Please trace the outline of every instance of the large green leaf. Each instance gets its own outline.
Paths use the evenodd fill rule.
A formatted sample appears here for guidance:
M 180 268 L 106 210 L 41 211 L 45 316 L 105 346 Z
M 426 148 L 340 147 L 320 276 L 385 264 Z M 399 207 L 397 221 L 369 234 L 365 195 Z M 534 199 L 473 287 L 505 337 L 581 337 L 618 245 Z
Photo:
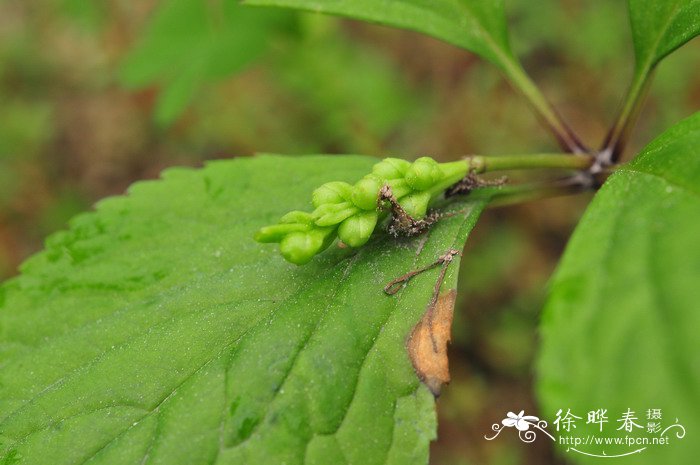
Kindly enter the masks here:
M 542 323 L 542 347 L 539 359 L 539 392 L 547 413 L 552 415 L 560 408 L 570 408 L 586 422 L 586 411 L 608 408 L 610 423 L 604 435 L 626 435 L 615 429 L 622 424 L 614 422 L 628 407 L 635 411 L 642 425 L 647 426 L 647 409 L 662 408 L 664 426 L 679 421 L 688 430 L 688 436 L 680 441 L 671 430 L 669 445 L 650 447 L 632 459 L 634 464 L 695 463 L 700 453 L 700 443 L 695 436 L 700 429 L 700 408 L 697 403 L 700 390 L 700 336 L 700 166 L 700 112 L 658 137 L 631 163 L 622 167 L 611 176 L 596 196 L 573 236 L 554 279 Z M 642 446 L 619 448 L 607 446 L 604 451 L 609 454 L 635 449 Z M 587 451 L 601 453 L 601 447 L 580 446 Z
M 659 61 L 673 51 L 696 36 L 700 33 L 700 0 L 628 0 L 629 8 L 637 66 L 636 68 L 648 71 Z
M 46 250 L 23 264 L 21 276 L 0 287 L 0 463 L 43 464 L 327 464 L 427 463 L 428 442 L 436 436 L 433 397 L 416 376 L 405 348 L 406 338 L 429 304 L 439 270 L 433 269 L 414 278 L 406 288 L 392 298 L 383 293 L 384 284 L 411 269 L 431 263 L 449 247 L 461 248 L 485 201 L 464 199 L 447 208 L 463 213 L 441 220 L 426 235 L 400 241 L 381 233 L 360 250 L 332 247 L 301 268 L 285 262 L 274 247 L 253 242 L 253 232 L 292 209 L 310 209 L 310 192 L 321 183 L 333 180 L 354 181 L 368 172 L 376 159 L 361 156 L 292 158 L 269 156 L 210 163 L 204 170 L 170 169 L 160 181 L 136 183 L 128 196 L 104 200 L 95 212 L 76 217 L 68 230 L 48 239 Z M 454 288 L 458 266 L 450 265 L 443 290 Z
M 503 0 L 359 0 L 243 0 L 243 4 L 285 7 L 345 16 L 352 18 L 420 32 L 474 52 L 502 68 L 512 67 L 514 62 L 509 44 L 503 4 Z
M 232 1 L 222 2 L 203 2 L 199 0 L 166 0 L 157 10 L 138 44 L 125 59 L 121 71 L 121 82 L 130 87 L 140 87 L 157 83 L 162 85 L 156 108 L 156 120 L 162 123 L 170 123 L 184 110 L 203 83 L 238 72 L 263 53 L 267 47 L 270 37 L 279 31 L 287 29 L 291 23 L 291 17 L 283 12 L 273 10 L 244 8 Z

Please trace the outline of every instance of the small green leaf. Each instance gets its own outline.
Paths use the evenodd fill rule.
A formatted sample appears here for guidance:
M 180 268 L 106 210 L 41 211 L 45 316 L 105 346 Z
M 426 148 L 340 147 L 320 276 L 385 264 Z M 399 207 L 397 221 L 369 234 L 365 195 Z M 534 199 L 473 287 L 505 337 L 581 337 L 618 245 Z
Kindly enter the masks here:
M 473 52 L 502 68 L 512 66 L 514 62 L 508 39 L 503 0 L 396 0 L 388 1 L 366 0 L 243 0 L 243 4 L 266 6 L 285 7 L 344 16 L 394 27 L 412 30 L 426 34 Z
M 439 268 L 418 275 L 395 297 L 384 295 L 383 285 L 410 270 L 426 266 L 449 248 L 461 248 L 485 204 L 485 199 L 460 199 L 448 209 L 461 213 L 441 220 L 426 235 L 400 240 L 381 234 L 357 250 L 332 246 L 302 268 L 284 261 L 275 246 L 254 242 L 253 233 L 288 213 L 284 224 L 308 224 L 312 189 L 328 181 L 354 182 L 370 171 L 378 159 L 357 156 L 299 157 L 265 156 L 213 162 L 203 169 L 171 169 L 163 173 L 163 180 L 135 183 L 128 196 L 103 200 L 95 212 L 74 217 L 70 230 L 51 236 L 44 251 L 24 263 L 21 275 L 0 288 L 0 463 L 45 465 L 165 463 L 169 465 L 317 463 L 426 464 L 429 441 L 435 438 L 435 411 L 430 393 L 418 380 L 405 349 L 406 337 L 429 305 Z M 449 265 L 442 292 L 455 288 L 458 264 Z
M 546 412 L 552 417 L 558 409 L 570 409 L 585 420 L 587 411 L 607 407 L 610 422 L 604 432 L 605 436 L 632 434 L 618 431 L 620 415 L 629 408 L 636 412 L 640 424 L 647 428 L 647 409 L 663 409 L 663 428 L 678 420 L 689 432 L 684 439 L 675 438 L 675 430 L 667 432 L 670 439 L 669 445 L 650 447 L 634 458 L 634 464 L 694 463 L 700 455 L 700 442 L 690 435 L 700 430 L 700 367 L 698 363 L 700 316 L 700 119 L 699 112 L 658 137 L 633 162 L 618 169 L 599 191 L 572 237 L 552 284 L 541 327 L 542 347 L 539 357 L 539 393 Z M 566 454 L 572 459 L 585 463 L 594 463 L 595 459 Z M 608 455 L 620 452 L 622 448 L 605 446 Z M 601 454 L 600 450 L 589 446 L 584 451 Z
M 166 126 L 176 120 L 178 116 L 182 114 L 192 100 L 204 79 L 202 66 L 204 65 L 204 57 L 201 55 L 196 57 L 192 57 L 192 61 L 162 89 L 158 97 L 154 117 L 155 121 L 162 126 Z
M 156 120 L 162 124 L 169 124 L 178 117 L 190 102 L 203 82 L 221 78 L 242 70 L 265 51 L 270 36 L 289 27 L 290 17 L 281 12 L 268 9 L 255 9 L 243 7 L 234 2 L 210 3 L 193 0 L 164 1 L 156 12 L 139 43 L 129 54 L 122 65 L 121 80 L 126 86 L 137 88 L 158 83 L 163 87 L 156 109 Z
M 638 69 L 649 70 L 670 53 L 699 34 L 700 34 L 700 0 L 629 0 L 628 3 L 630 15 L 636 60 Z

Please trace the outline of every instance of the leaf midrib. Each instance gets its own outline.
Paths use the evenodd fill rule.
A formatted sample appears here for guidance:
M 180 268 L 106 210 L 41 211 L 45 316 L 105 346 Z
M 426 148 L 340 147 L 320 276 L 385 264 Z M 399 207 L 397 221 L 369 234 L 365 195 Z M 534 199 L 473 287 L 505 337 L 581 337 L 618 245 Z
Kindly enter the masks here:
M 646 76 L 662 57 L 657 57 L 660 43 L 665 36 L 666 32 L 678 13 L 680 2 L 677 0 L 666 21 L 656 39 L 647 56 L 647 59 L 642 62 L 637 74 L 640 76 Z
M 148 326 L 137 333 L 115 345 L 111 346 L 97 355 L 91 360 L 72 369 L 65 375 L 46 386 L 34 396 L 8 414 L 0 423 L 0 428 L 23 409 L 48 393 L 54 391 L 82 372 L 98 363 L 111 353 L 127 345 L 155 328 L 169 324 L 169 320 L 163 320 Z M 221 352 L 238 343 L 252 331 L 258 328 L 271 315 L 275 313 L 284 306 L 286 302 L 307 291 L 314 286 L 306 286 L 298 289 L 293 293 L 280 300 L 278 305 L 265 316 L 260 318 L 259 322 L 247 329 L 237 338 L 226 345 L 215 355 L 190 374 L 185 377 L 182 382 L 177 384 L 156 406 L 151 408 L 146 407 L 128 406 L 149 412 L 139 419 L 137 423 L 154 412 L 183 384 L 212 362 L 221 356 Z M 91 413 L 97 409 L 93 409 L 74 414 L 55 420 L 20 437 L 14 438 L 16 442 L 22 442 L 34 434 L 63 421 Z M 220 303 L 216 306 L 227 305 L 236 305 L 252 299 L 239 299 L 229 302 Z M 94 319 L 74 328 L 70 332 L 76 331 L 90 325 Z M 193 311 L 185 312 L 181 316 L 190 315 L 202 310 L 194 309 Z M 176 282 L 170 289 L 175 289 L 182 286 L 182 282 Z M 128 310 L 122 309 L 117 309 L 109 315 Z M 107 407 L 117 407 L 121 404 L 115 404 Z M 139 304 L 133 304 L 127 307 L 137 306 Z M 60 336 L 66 337 L 67 333 Z M 347 260 L 343 259 L 339 264 Z M 311 285 L 315 283 L 310 281 Z

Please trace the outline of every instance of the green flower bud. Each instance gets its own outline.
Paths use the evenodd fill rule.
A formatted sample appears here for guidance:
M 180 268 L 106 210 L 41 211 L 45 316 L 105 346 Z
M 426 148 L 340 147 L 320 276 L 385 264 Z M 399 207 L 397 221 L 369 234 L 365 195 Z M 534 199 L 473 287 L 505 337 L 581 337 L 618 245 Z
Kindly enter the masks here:
M 402 178 L 411 164 L 405 160 L 394 158 L 387 158 L 374 165 L 372 172 L 382 179 L 387 180 Z
M 395 179 L 387 181 L 387 183 L 391 189 L 394 196 L 399 199 L 413 192 L 413 188 L 409 185 L 405 179 Z
M 358 208 L 354 206 L 350 201 L 337 204 L 324 204 L 315 209 L 311 215 L 316 225 L 324 227 L 336 225 L 354 214 L 358 212 Z
M 318 228 L 314 229 L 324 235 L 324 239 L 323 243 L 321 247 L 317 253 L 319 253 L 328 248 L 334 241 L 336 237 L 337 229 L 334 225 L 333 227 Z
M 364 211 L 350 217 L 342 222 L 338 229 L 338 236 L 343 242 L 352 247 L 359 247 L 365 244 L 369 239 L 376 226 L 378 218 L 378 211 Z
M 443 174 L 437 162 L 429 157 L 422 157 L 417 159 L 406 172 L 405 178 L 409 185 L 415 189 L 421 191 L 428 189 L 441 180 Z
M 312 225 L 313 219 L 310 213 L 302 211 L 290 211 L 282 217 L 279 221 L 279 223 L 284 224 L 301 224 Z
M 429 157 L 421 157 L 413 163 L 398 159 L 388 158 L 374 165 L 372 173 L 352 185 L 344 182 L 330 182 L 322 185 L 313 192 L 312 200 L 315 210 L 311 213 L 300 211 L 292 211 L 283 216 L 277 224 L 261 228 L 254 236 L 257 242 L 279 242 L 281 253 L 286 260 L 299 265 L 307 263 L 317 254 L 332 244 L 337 234 L 343 242 L 352 247 L 360 247 L 369 240 L 379 220 L 387 212 L 381 212 L 377 209 L 379 189 L 388 184 L 393 195 L 408 214 L 417 219 L 425 216 L 431 199 L 441 189 L 464 176 L 469 164 L 462 162 L 457 162 L 440 165 Z
M 257 242 L 268 243 L 280 242 L 286 236 L 291 233 L 308 231 L 311 227 L 306 224 L 276 224 L 278 225 L 267 226 L 262 228 L 254 234 L 254 238 Z
M 295 264 L 300 265 L 307 263 L 319 252 L 323 245 L 324 241 L 324 234 L 319 234 L 315 229 L 307 232 L 294 232 L 287 235 L 283 238 L 280 244 L 280 251 L 284 258 L 288 261 Z
M 407 214 L 414 218 L 418 219 L 424 217 L 426 214 L 431 197 L 429 192 L 416 192 L 405 197 L 399 200 L 399 204 L 403 207 Z
M 325 184 L 324 184 L 315 190 L 312 195 L 312 202 L 315 208 L 317 208 L 323 204 L 334 203 L 339 203 L 351 200 L 352 191 L 352 187 L 350 184 L 343 182 L 330 182 Z
M 359 208 L 366 210 L 375 210 L 377 206 L 379 189 L 382 187 L 382 181 L 376 176 L 368 175 L 356 183 L 353 188 L 352 197 L 352 202 Z

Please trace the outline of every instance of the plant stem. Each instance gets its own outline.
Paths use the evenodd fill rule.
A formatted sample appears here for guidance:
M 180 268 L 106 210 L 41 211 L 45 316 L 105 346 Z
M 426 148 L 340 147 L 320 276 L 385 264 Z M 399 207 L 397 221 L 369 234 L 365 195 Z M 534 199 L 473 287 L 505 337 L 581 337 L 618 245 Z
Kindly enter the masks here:
M 488 206 L 495 207 L 507 206 L 541 199 L 575 194 L 583 192 L 589 189 L 585 184 L 581 183 L 579 178 L 575 177 L 568 177 L 552 181 L 509 186 L 505 186 L 498 188 L 485 188 L 477 190 L 471 194 L 472 198 L 476 198 L 480 195 L 486 196 L 492 200 Z M 499 189 L 495 192 L 488 193 L 492 189 Z
M 580 141 L 574 133 L 566 124 L 555 110 L 542 94 L 537 86 L 530 78 L 520 64 L 514 60 L 511 59 L 502 61 L 502 69 L 506 77 L 515 88 L 521 92 L 546 126 L 555 137 L 563 150 L 574 153 L 585 153 L 589 151 Z
M 542 153 L 540 154 L 512 155 L 492 156 L 481 156 L 479 155 L 468 157 L 470 169 L 475 173 L 480 173 L 509 170 L 532 169 L 559 169 L 582 170 L 588 169 L 594 163 L 595 159 L 592 155 L 579 154 L 557 153 Z
M 429 190 L 430 194 L 434 197 L 463 178 L 470 173 L 479 174 L 489 172 L 530 169 L 552 169 L 585 170 L 591 167 L 595 161 L 595 156 L 584 154 L 556 153 L 542 153 L 539 154 L 487 156 L 479 155 L 469 156 L 462 160 L 439 164 L 445 178 Z
M 645 67 L 640 70 L 635 72 L 635 76 L 625 98 L 622 108 L 614 124 L 608 134 L 601 150 L 602 163 L 607 165 L 615 163 L 618 161 L 625 147 L 632 129 L 636 122 L 640 112 L 644 98 L 649 88 L 651 81 L 651 68 Z

